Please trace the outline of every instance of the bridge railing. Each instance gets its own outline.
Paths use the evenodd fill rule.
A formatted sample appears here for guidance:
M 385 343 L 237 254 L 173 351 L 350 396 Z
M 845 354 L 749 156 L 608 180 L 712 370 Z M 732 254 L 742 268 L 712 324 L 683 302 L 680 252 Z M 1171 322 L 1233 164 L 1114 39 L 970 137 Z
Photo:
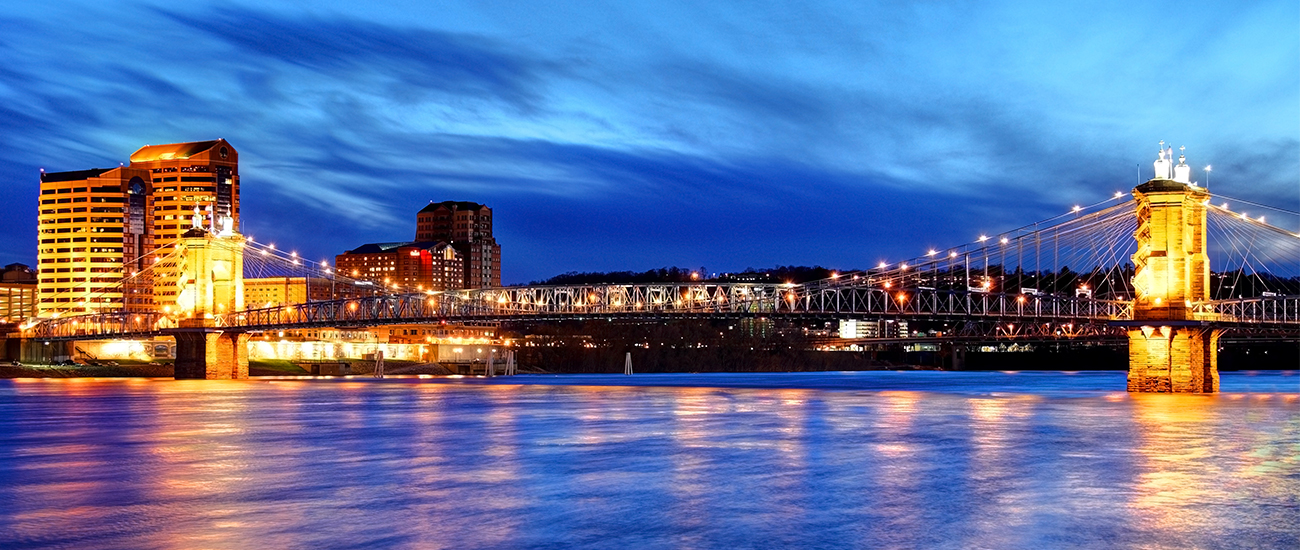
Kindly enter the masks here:
M 391 295 L 301 304 L 282 307 L 249 310 L 230 317 L 231 326 L 253 327 L 337 322 L 341 324 L 372 324 L 382 321 L 402 321 L 418 320 L 603 315 L 706 314 L 775 312 L 778 286 L 754 284 L 646 284 L 642 285 L 588 285 L 533 287 L 516 287 Z
M 915 289 L 893 290 L 855 286 L 822 286 L 802 292 L 793 289 L 784 296 L 778 311 L 859 315 L 931 316 L 948 318 L 1021 317 L 1071 319 L 1119 320 L 1132 318 L 1132 302 L 1051 295 L 1030 296 L 1026 295 Z
M 65 317 L 45 320 L 28 328 L 28 335 L 37 338 L 70 338 L 101 335 L 117 336 L 145 335 L 176 327 L 176 319 L 170 315 L 159 313 L 141 313 L 117 312 Z
M 500 288 L 377 296 L 254 309 L 214 317 L 215 326 L 255 330 L 294 326 L 352 326 L 428 322 L 433 321 L 568 318 L 592 316 L 647 317 L 662 316 L 729 315 L 759 316 L 774 315 L 916 317 L 957 319 L 1030 318 L 1065 320 L 1123 320 L 1133 316 L 1130 302 L 1059 296 L 1035 296 L 914 289 L 897 291 L 859 286 L 821 286 L 810 288 L 787 284 L 713 283 L 696 284 L 676 283 L 670 284 L 588 285 Z M 157 333 L 176 326 L 174 318 L 166 315 L 113 313 L 48 320 L 37 326 L 31 334 L 37 338 L 120 337 Z
M 1270 325 L 1300 324 L 1300 296 L 1270 296 L 1223 300 L 1194 304 L 1193 311 L 1197 318 L 1216 321 L 1242 323 Z

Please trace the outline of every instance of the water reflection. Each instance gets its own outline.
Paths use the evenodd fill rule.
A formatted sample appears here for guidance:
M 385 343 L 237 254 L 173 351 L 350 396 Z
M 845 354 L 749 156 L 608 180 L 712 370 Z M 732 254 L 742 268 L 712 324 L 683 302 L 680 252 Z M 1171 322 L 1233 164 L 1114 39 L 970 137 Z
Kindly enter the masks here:
M 133 548 L 575 547 L 622 548 L 813 547 L 960 548 L 1300 546 L 1300 395 L 1292 393 L 1230 393 L 1217 396 L 1132 396 L 1118 392 L 1060 393 L 1076 381 L 1024 374 L 957 393 L 863 389 L 861 376 L 840 392 L 811 388 L 847 385 L 833 375 L 806 378 L 810 387 L 688 387 L 689 378 L 670 379 L 683 387 L 459 385 L 413 381 L 282 380 L 220 383 L 137 380 L 0 381 L 0 548 L 128 547 Z M 1255 375 L 1250 384 L 1275 384 L 1265 375 Z M 763 377 L 733 380 L 761 386 Z M 911 382 L 880 378 L 896 388 Z

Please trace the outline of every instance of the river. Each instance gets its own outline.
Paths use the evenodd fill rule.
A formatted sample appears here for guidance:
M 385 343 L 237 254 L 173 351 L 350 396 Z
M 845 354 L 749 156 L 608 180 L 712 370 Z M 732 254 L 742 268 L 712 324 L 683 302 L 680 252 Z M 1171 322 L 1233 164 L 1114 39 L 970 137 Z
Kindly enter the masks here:
M 1300 373 L 1284 372 L 1224 373 L 1218 395 L 1129 395 L 1121 372 L 944 373 L 940 372 L 526 376 L 509 378 L 259 379 L 248 381 L 181 381 L 150 379 L 0 379 L 0 548 L 322 548 L 1155 548 L 1300 548 Z

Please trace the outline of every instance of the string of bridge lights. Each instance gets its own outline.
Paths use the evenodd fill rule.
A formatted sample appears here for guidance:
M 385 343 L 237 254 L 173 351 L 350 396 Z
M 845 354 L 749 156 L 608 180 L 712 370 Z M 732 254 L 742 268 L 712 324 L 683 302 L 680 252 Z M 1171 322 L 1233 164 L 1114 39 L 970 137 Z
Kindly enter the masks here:
M 1048 223 L 1070 215 L 1077 215 L 1084 211 L 1113 202 L 1125 196 L 1123 192 L 1117 191 L 1112 197 L 1087 206 L 1075 205 L 1066 213 L 1031 224 L 1023 226 L 1017 229 L 1000 234 L 996 237 L 999 244 L 1006 245 L 1012 240 L 1007 236 L 1023 229 Z M 927 261 L 940 255 L 941 251 L 934 248 L 928 248 L 924 256 L 893 263 L 881 260 L 877 265 L 875 269 L 887 270 L 894 266 L 902 272 L 919 263 L 917 260 Z M 958 248 L 974 245 L 982 245 L 993 238 L 986 234 L 981 234 L 973 241 L 944 249 L 947 258 L 955 258 L 959 256 Z M 833 274 L 831 278 L 838 278 L 839 274 Z M 910 266 L 908 262 L 913 262 Z

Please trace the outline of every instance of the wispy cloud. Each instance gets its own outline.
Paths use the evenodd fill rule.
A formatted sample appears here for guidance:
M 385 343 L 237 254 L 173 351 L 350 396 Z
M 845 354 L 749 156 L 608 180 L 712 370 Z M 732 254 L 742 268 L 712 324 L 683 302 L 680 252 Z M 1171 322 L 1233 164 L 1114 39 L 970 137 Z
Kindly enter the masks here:
M 6 199 L 0 220 L 0 255 L 32 261 L 36 168 L 63 170 L 115 165 L 141 144 L 225 137 L 241 151 L 245 227 L 259 238 L 299 244 L 305 254 L 326 257 L 365 242 L 407 238 L 414 210 L 428 200 L 477 200 L 496 207 L 507 281 L 533 280 L 571 269 L 638 269 L 674 264 L 733 268 L 774 263 L 862 265 L 1025 223 L 1128 187 L 1149 162 L 1159 138 L 1187 144 L 1193 162 L 1215 164 L 1214 185 L 1224 193 L 1296 209 L 1300 147 L 1300 37 L 1285 1 L 1234 7 L 1192 2 L 1181 6 L 1180 29 L 1153 45 L 1148 30 L 1165 23 L 1166 11 L 1145 6 L 997 3 L 979 7 L 876 2 L 755 8 L 664 2 L 590 6 L 558 4 L 547 9 L 465 2 L 399 9 L 348 3 L 316 5 L 311 12 L 272 1 L 257 5 L 141 6 L 65 5 L 57 10 L 22 5 L 0 19 L 0 176 Z

